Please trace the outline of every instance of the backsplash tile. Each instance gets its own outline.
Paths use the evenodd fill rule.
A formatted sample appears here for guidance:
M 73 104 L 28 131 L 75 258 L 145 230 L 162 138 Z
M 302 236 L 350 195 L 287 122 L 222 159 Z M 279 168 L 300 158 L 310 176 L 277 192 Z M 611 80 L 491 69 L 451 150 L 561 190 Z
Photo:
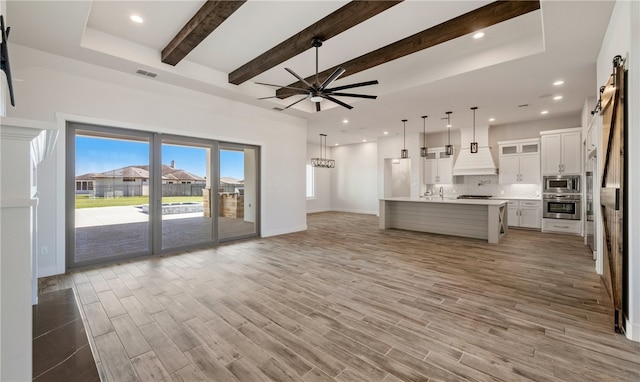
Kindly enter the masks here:
M 430 189 L 437 195 L 442 185 L 445 196 L 456 196 L 465 194 L 470 195 L 490 195 L 496 198 L 502 197 L 507 198 L 541 198 L 541 184 L 499 184 L 499 179 L 498 175 L 487 175 L 485 176 L 465 176 L 457 178 L 462 178 L 464 183 L 452 184 L 444 184 L 426 185 Z M 422 194 L 427 190 L 423 185 Z

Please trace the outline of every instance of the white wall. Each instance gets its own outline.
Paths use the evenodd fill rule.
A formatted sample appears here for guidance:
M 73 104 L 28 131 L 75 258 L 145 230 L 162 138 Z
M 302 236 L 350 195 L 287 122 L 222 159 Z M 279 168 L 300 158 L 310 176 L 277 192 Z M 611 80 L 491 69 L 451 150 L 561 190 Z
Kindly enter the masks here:
M 616 1 L 597 61 L 597 89 L 593 89 L 595 96 L 599 94 L 599 87 L 606 84 L 612 72 L 612 61 L 615 54 L 626 58 L 629 71 L 628 128 L 628 141 L 625 146 L 631 148 L 624 153 L 628 156 L 629 166 L 628 180 L 629 189 L 628 196 L 636 196 L 640 194 L 640 152 L 636 149 L 640 143 L 640 111 L 637 106 L 640 102 L 640 4 L 636 1 Z M 636 341 L 640 341 L 640 238 L 638 234 L 640 230 L 640 200 L 636 197 L 630 197 L 627 211 L 629 219 L 629 227 L 626 233 L 629 240 L 629 315 L 627 325 L 627 337 Z M 602 239 L 599 235 L 598 248 L 599 257 L 602 255 Z M 601 134 L 598 143 L 598 155 L 602 156 Z M 595 209 L 596 213 L 596 221 L 600 222 L 599 209 Z M 600 160 L 598 173 L 602 175 L 602 165 Z M 602 232 L 602 227 L 600 223 L 598 232 Z
M 57 121 L 61 130 L 56 151 L 51 159 L 43 164 L 38 174 L 38 183 L 42 190 L 39 211 L 39 245 L 48 247 L 48 255 L 40 257 L 40 276 L 64 272 L 65 267 L 64 244 L 64 129 L 66 120 L 221 140 L 261 146 L 261 200 L 262 236 L 269 236 L 306 229 L 305 181 L 306 121 L 268 110 L 221 98 L 160 83 L 153 80 L 110 70 L 12 44 L 12 68 L 15 76 L 25 80 L 15 89 L 18 107 L 7 110 L 10 117 L 47 121 Z
M 332 159 L 336 159 L 336 168 L 331 171 L 332 184 L 331 195 L 332 209 L 338 211 L 371 214 L 377 214 L 379 207 L 378 190 L 378 176 L 377 161 L 378 146 L 374 141 L 365 143 L 333 147 L 331 151 Z
M 307 213 L 330 211 L 332 210 L 331 199 L 332 178 L 330 174 L 336 170 L 334 169 L 320 168 L 314 168 L 314 198 L 307 198 Z M 307 143 L 307 159 L 306 164 L 310 164 L 311 158 L 321 157 L 320 149 L 320 145 L 312 144 Z M 327 148 L 326 156 L 330 159 L 333 159 L 331 148 Z

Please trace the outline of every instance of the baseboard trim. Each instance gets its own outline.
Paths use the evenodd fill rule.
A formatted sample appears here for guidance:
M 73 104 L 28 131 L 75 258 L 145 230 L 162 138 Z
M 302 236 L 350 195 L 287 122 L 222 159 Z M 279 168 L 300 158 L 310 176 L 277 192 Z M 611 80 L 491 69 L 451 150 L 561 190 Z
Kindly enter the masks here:
M 292 233 L 302 231 L 306 231 L 307 229 L 307 224 L 280 230 L 262 231 L 261 236 L 262 237 L 268 237 L 275 236 Z
M 336 208 L 338 209 L 333 209 L 331 210 L 337 212 L 354 213 L 371 215 L 378 215 L 378 211 L 353 209 L 344 209 Z
M 625 329 L 626 333 L 626 337 L 630 340 L 637 342 L 640 342 L 640 324 L 633 323 L 628 320 L 626 320 L 626 327 Z

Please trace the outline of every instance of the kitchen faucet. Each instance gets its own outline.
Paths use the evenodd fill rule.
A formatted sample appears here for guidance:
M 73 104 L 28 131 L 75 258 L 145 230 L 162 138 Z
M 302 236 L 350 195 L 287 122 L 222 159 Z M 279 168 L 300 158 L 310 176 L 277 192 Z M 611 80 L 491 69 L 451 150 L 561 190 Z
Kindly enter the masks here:
M 443 197 L 443 186 L 440 186 L 439 191 L 439 195 L 442 199 Z

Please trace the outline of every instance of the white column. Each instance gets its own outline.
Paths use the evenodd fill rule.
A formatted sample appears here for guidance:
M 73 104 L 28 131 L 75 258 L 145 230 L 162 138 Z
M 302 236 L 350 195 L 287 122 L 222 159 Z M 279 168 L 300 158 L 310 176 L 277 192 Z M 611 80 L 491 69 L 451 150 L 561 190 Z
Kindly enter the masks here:
M 42 131 L 38 129 L 9 126 L 3 123 L 0 127 L 0 341 L 0 381 L 27 381 L 32 379 L 32 306 L 31 302 L 32 292 L 32 248 L 33 210 L 37 202 L 35 198 L 34 175 L 35 165 L 32 159 L 31 142 Z

